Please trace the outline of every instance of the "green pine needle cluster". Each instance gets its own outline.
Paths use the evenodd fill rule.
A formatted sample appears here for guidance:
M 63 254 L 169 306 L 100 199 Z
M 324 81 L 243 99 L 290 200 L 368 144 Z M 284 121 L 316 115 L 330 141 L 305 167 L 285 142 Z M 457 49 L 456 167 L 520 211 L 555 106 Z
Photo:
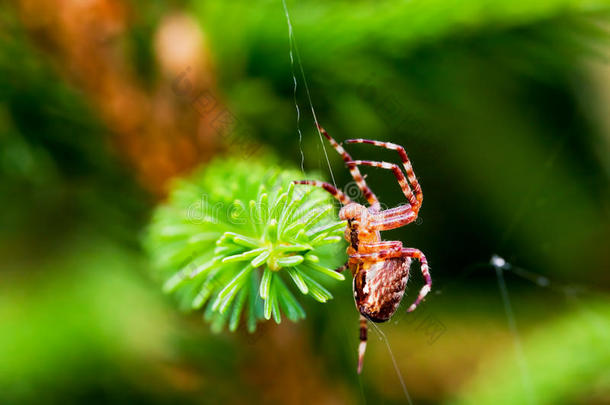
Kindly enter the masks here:
M 272 167 L 256 160 L 215 160 L 188 179 L 176 182 L 167 202 L 156 209 L 147 234 L 145 245 L 151 257 L 153 266 L 164 281 L 163 290 L 168 293 L 175 293 L 183 309 L 194 310 L 204 308 L 204 319 L 210 322 L 214 331 L 221 331 L 226 325 L 232 331 L 237 330 L 241 319 L 245 319 L 249 331 L 254 331 L 258 321 L 273 319 L 279 324 L 283 314 L 293 322 L 305 318 L 305 312 L 296 297 L 300 293 L 323 303 L 332 298 L 332 293 L 323 285 L 345 277 L 334 270 L 344 262 L 345 245 L 342 237 L 346 224 L 339 221 L 334 201 L 328 193 L 313 187 L 292 184 L 293 180 L 306 178 L 301 172 Z

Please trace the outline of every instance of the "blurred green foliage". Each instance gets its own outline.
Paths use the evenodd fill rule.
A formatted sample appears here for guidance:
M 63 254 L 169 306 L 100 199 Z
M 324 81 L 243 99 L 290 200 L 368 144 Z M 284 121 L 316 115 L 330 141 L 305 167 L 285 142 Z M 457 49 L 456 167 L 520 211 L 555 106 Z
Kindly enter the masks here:
M 592 287 L 572 296 L 506 277 L 530 374 L 527 379 L 538 403 L 607 403 L 610 398 L 608 308 L 610 217 L 609 213 L 608 136 L 593 105 L 609 78 L 593 72 L 607 72 L 609 2 L 605 1 L 355 1 L 288 1 L 298 49 L 319 120 L 336 139 L 363 137 L 396 142 L 406 146 L 426 196 L 418 224 L 383 235 L 423 250 L 430 261 L 435 291 L 422 307 L 444 323 L 448 332 L 431 346 L 402 311 L 384 328 L 414 403 L 529 403 L 492 271 L 486 264 L 493 253 L 556 282 L 582 283 Z M 317 378 L 345 402 L 405 403 L 388 351 L 372 330 L 364 376 L 356 378 L 357 317 L 348 283 L 337 285 L 335 299 L 324 305 L 303 302 L 308 319 L 290 328 L 306 342 L 266 369 L 244 370 L 257 349 L 272 360 L 283 346 L 279 338 L 248 345 L 240 334 L 210 335 L 198 319 L 175 313 L 148 276 L 149 265 L 137 244 L 153 207 L 152 199 L 139 190 L 128 171 L 107 147 L 108 131 L 82 92 L 67 82 L 38 39 L 27 35 L 11 5 L 0 4 L 0 251 L 2 255 L 0 303 L 0 403 L 10 403 L 150 403 L 271 402 L 265 394 L 279 384 L 284 403 L 297 403 L 318 390 L 306 384 Z M 258 140 L 295 165 L 304 151 L 306 169 L 327 172 L 325 155 L 309 114 L 302 79 L 297 75 L 303 140 L 297 134 L 287 27 L 281 1 L 132 2 L 134 26 L 125 45 L 144 84 L 159 80 L 152 46 L 157 26 L 166 14 L 184 7 L 198 19 L 210 45 L 223 96 L 236 116 L 249 124 Z M 367 180 L 388 207 L 404 201 L 396 182 L 386 173 L 370 171 Z M 388 152 L 353 146 L 354 157 L 387 161 L 397 158 Z M 336 183 L 344 186 L 350 179 L 339 158 L 327 147 Z M 308 367 L 314 372 L 298 380 L 304 391 L 284 383 L 283 376 Z M 408 293 L 416 291 L 422 281 L 414 274 Z
M 25 239 L 34 238 L 36 242 L 57 240 L 58 233 L 68 233 L 75 228 L 81 229 L 83 225 L 102 230 L 134 246 L 138 239 L 135 229 L 143 223 L 146 216 L 147 197 L 135 187 L 109 146 L 108 131 L 87 103 L 83 94 L 63 80 L 46 54 L 31 44 L 14 11 L 3 5 L 0 9 L 0 139 L 0 199 L 4 208 L 0 220 L 0 237 L 5 245 L 18 236 Z M 122 194 L 122 199 L 116 199 L 114 193 Z M 46 243 L 38 243 L 41 248 L 49 247 Z
M 272 318 L 280 324 L 282 311 L 292 322 L 305 318 L 305 312 L 286 284 L 293 284 L 303 294 L 308 294 L 322 304 L 333 296 L 318 280 L 344 280 L 344 276 L 334 270 L 345 263 L 343 236 L 345 224 L 336 220 L 337 214 L 332 197 L 320 188 L 297 186 L 291 182 L 303 178 L 303 174 L 297 171 L 275 167 L 271 159 L 249 160 L 220 158 L 210 163 L 189 178 L 176 183 L 173 187 L 168 202 L 156 209 L 146 241 L 147 249 L 164 282 L 164 292 L 176 292 L 184 309 L 199 309 L 205 307 L 204 316 L 218 333 L 227 323 L 231 331 L 237 330 L 242 317 L 246 320 L 248 331 L 253 333 L 258 321 Z
M 568 313 L 557 319 L 539 326 L 539 330 L 531 334 L 523 344 L 526 361 L 526 370 L 521 369 L 512 351 L 508 351 L 479 372 L 475 379 L 463 389 L 462 399 L 454 403 L 458 404 L 503 404 L 528 403 L 551 404 L 604 403 L 607 399 L 606 394 L 610 388 L 610 351 L 608 347 L 610 336 L 610 307 L 606 299 L 602 300 L 593 299 L 582 302 L 578 298 L 571 297 L 575 304 Z M 524 387 L 523 377 L 527 381 Z

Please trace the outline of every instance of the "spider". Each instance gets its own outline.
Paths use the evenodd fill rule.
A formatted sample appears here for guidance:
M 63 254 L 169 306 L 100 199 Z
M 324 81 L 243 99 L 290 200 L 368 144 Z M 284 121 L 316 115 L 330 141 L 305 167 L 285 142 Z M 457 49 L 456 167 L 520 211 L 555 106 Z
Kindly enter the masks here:
M 407 155 L 403 147 L 392 143 L 363 139 L 347 139 L 346 143 L 363 143 L 397 151 L 402 161 L 406 177 L 398 165 L 384 162 L 361 160 L 354 160 L 322 127 L 318 126 L 319 130 L 342 157 L 363 195 L 369 203 L 369 208 L 354 202 L 336 187 L 324 182 L 313 180 L 294 181 L 293 183 L 321 187 L 343 204 L 338 216 L 347 222 L 345 237 L 349 244 L 347 251 L 349 258 L 346 264 L 338 269 L 339 273 L 348 267 L 353 275 L 353 288 L 356 306 L 360 313 L 360 328 L 357 372 L 361 374 L 367 339 L 367 321 L 378 323 L 388 321 L 398 308 L 405 291 L 412 259 L 419 259 L 421 271 L 425 279 L 425 284 L 420 290 L 417 298 L 406 312 L 412 312 L 431 289 L 431 279 L 425 255 L 418 249 L 402 247 L 402 241 L 385 241 L 381 239 L 380 232 L 401 227 L 415 221 L 423 200 L 423 194 Z M 398 182 L 409 203 L 391 209 L 381 210 L 380 202 L 368 186 L 357 166 L 369 166 L 391 170 Z

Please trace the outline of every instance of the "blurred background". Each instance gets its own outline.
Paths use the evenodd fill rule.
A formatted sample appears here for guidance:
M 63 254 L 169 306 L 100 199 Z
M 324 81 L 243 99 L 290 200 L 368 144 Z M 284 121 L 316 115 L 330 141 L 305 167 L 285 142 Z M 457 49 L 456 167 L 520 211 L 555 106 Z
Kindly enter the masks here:
M 288 26 L 281 1 L 15 0 L 0 5 L 0 404 L 249 403 L 279 404 L 408 403 L 404 387 L 415 404 L 610 404 L 610 2 L 594 0 L 544 0 L 500 2 L 485 0 L 287 1 L 301 64 L 290 65 Z M 405 145 L 425 193 L 419 222 L 384 235 L 420 249 L 428 256 L 434 283 L 433 291 L 418 311 L 407 315 L 403 306 L 390 322 L 372 330 L 363 375 L 356 375 L 357 321 L 349 280 L 334 287 L 335 300 L 323 305 L 306 299 L 306 321 L 261 324 L 256 333 L 212 334 L 199 313 L 182 314 L 153 278 L 140 242 L 153 208 L 166 197 L 171 181 L 217 156 L 253 156 L 265 152 L 279 155 L 285 165 L 330 174 L 320 139 L 316 132 L 300 70 L 302 66 L 319 122 L 339 141 L 361 136 Z M 394 178 L 384 171 L 367 170 L 369 183 L 388 207 L 404 200 Z M 397 161 L 394 153 L 353 144 L 349 152 L 361 159 Z M 334 179 L 341 186 L 351 181 L 339 158 L 327 147 Z M 409 284 L 407 302 L 418 292 L 423 280 L 415 273 Z M 495 254 L 509 263 L 502 269 L 489 264 Z M 297 125 L 295 100 L 302 112 Z

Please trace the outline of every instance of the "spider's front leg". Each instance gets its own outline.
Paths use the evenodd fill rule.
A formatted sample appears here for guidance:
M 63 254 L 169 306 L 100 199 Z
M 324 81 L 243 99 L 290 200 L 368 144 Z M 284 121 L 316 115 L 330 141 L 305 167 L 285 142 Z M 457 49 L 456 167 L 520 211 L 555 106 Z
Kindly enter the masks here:
M 359 170 L 356 166 L 348 166 L 350 173 L 361 191 L 373 210 L 378 211 L 380 208 L 380 204 L 377 198 L 370 188 L 369 188 Z M 333 147 L 335 149 L 345 162 L 351 161 L 352 157 L 346 152 L 344 148 L 325 131 L 325 129 L 318 125 L 318 129 L 323 136 L 326 137 Z
M 388 142 L 382 142 L 374 140 L 362 139 L 349 139 L 344 142 L 349 144 L 356 143 L 362 143 L 374 145 L 380 147 L 397 151 L 402 161 L 403 166 L 407 175 L 410 185 L 416 201 L 416 204 L 411 204 L 415 212 L 418 212 L 423 200 L 423 195 L 421 187 L 415 175 L 413 168 L 405 150 L 402 146 Z M 409 201 L 413 200 L 408 196 Z M 401 186 L 404 189 L 403 183 Z M 377 167 L 383 167 L 382 165 Z M 385 168 L 390 168 L 386 166 Z
M 409 202 L 409 204 L 416 213 L 421 205 L 421 201 L 417 198 L 422 194 L 415 195 L 411 189 L 405 176 L 398 165 L 390 163 L 365 160 L 355 160 L 346 162 L 347 167 L 368 166 L 382 168 L 387 170 L 391 170 L 398 181 L 403 193 Z
M 343 205 L 351 204 L 349 203 L 353 202 L 342 192 L 332 185 L 328 183 L 320 181 L 314 180 L 297 180 L 292 182 L 293 184 L 308 185 L 321 188 L 329 193 Z
M 406 204 L 401 206 L 376 213 L 373 217 L 371 223 L 372 228 L 377 231 L 384 231 L 399 228 L 413 222 L 417 217 L 417 213 L 414 212 L 409 204 Z

